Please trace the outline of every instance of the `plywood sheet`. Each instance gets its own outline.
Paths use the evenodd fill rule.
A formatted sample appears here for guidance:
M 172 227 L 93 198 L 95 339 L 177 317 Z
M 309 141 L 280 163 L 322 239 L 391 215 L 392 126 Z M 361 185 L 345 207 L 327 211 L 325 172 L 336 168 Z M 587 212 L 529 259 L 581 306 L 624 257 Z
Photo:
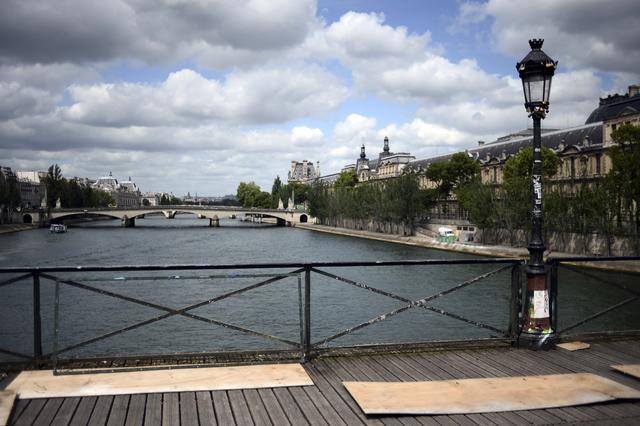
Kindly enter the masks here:
M 640 379 L 640 364 L 628 364 L 624 365 L 613 365 L 611 366 L 612 368 L 621 372 L 625 374 L 630 375 L 636 378 Z
M 20 398 L 39 398 L 72 397 L 168 392 L 223 390 L 313 385 L 313 382 L 300 364 L 270 364 L 232 367 L 191 368 L 168 370 L 142 371 L 111 373 L 62 375 L 54 376 L 52 370 L 38 371 L 22 371 L 7 388 L 17 393 Z
M 16 397 L 15 393 L 11 391 L 0 391 L 0 426 L 7 426 L 11 413 L 14 401 Z
M 577 342 L 569 342 L 558 344 L 556 346 L 569 351 L 574 351 L 586 349 L 588 349 L 592 346 L 589 344 L 584 342 L 580 342 L 576 341 Z
M 619 398 L 640 398 L 640 391 L 619 384 L 613 381 L 593 374 L 592 373 L 496 378 L 468 379 L 421 382 L 342 382 L 361 408 L 367 414 L 463 414 L 537 409 L 578 405 L 611 400 Z

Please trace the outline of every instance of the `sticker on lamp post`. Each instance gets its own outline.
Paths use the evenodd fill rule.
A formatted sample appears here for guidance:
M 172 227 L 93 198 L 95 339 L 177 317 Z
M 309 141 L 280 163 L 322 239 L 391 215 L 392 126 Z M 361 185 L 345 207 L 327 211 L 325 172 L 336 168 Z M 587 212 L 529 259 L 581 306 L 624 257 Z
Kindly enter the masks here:
M 549 294 L 547 290 L 534 290 L 533 293 L 533 312 L 531 316 L 533 318 L 549 318 Z

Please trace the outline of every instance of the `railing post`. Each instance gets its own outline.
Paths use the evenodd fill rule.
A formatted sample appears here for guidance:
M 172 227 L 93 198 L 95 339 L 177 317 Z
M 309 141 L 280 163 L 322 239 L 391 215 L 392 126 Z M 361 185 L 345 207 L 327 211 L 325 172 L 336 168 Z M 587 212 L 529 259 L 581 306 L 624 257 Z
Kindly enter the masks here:
M 558 281 L 558 261 L 554 259 L 550 259 L 550 265 L 551 269 L 550 274 L 550 307 L 551 323 L 551 327 L 554 333 L 558 333 L 557 314 L 557 303 Z M 556 338 L 561 337 L 556 334 Z
M 38 365 L 43 352 L 42 349 L 41 308 L 40 279 L 40 275 L 38 271 L 34 271 L 33 274 L 33 335 L 34 339 L 33 350 L 35 364 Z
M 510 313 L 509 336 L 512 341 L 512 346 L 518 346 L 521 329 L 522 307 L 522 296 L 521 265 L 519 262 L 513 264 L 511 271 L 511 294 Z
M 305 265 L 304 300 L 304 346 L 303 361 L 306 362 L 310 360 L 311 353 L 311 296 L 310 292 L 311 282 L 310 284 L 311 266 L 309 265 Z

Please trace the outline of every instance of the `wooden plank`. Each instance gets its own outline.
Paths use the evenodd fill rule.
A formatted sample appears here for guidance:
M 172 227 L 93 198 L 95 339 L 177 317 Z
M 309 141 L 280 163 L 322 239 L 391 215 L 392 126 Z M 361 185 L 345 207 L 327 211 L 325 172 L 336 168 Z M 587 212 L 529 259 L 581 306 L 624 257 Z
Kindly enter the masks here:
M 611 369 L 612 368 L 623 373 L 639 379 L 640 379 L 640 364 L 621 364 L 617 365 L 611 365 Z
M 363 424 L 366 420 L 360 411 L 359 408 L 355 407 L 355 403 L 342 386 L 337 381 L 333 381 L 343 392 L 353 405 L 351 407 L 333 387 L 328 378 L 322 374 L 323 367 L 319 368 L 315 360 L 309 365 L 307 365 L 307 370 L 315 383 L 318 391 L 335 410 L 340 417 L 346 424 L 351 425 Z M 306 390 L 312 389 L 310 386 Z M 357 410 L 357 413 L 352 410 Z
M 109 416 L 107 423 L 107 426 L 117 426 L 124 425 L 127 415 L 127 411 L 129 403 L 130 397 L 129 395 L 116 395 L 114 399 Z
M 180 412 L 179 393 L 163 393 L 162 408 L 162 426 L 179 426 L 180 418 Z
M 529 374 L 533 375 L 552 374 L 556 373 L 561 374 L 575 371 L 566 370 L 552 364 L 544 362 L 536 361 L 537 354 L 533 351 L 519 350 L 511 350 L 504 354 L 505 358 L 505 362 L 509 364 L 513 370 L 515 375 Z M 566 422 L 584 421 L 593 418 L 576 407 L 565 407 L 563 408 L 551 408 L 546 410 Z M 499 354 L 496 359 L 501 359 Z
M 309 423 L 296 403 L 289 392 L 289 390 L 285 388 L 277 388 L 273 390 L 275 395 L 288 418 L 290 423 L 294 425 L 308 425 Z
M 73 416 L 69 424 L 71 426 L 83 426 L 88 424 L 95 405 L 98 398 L 96 397 L 85 397 L 81 398 Z
M 518 412 L 513 412 L 491 413 L 489 418 L 498 425 L 506 426 L 514 424 L 518 424 L 524 422 L 531 424 L 543 424 L 546 422 L 540 417 L 530 413 L 530 411 L 520 411 Z M 464 357 L 462 353 L 458 351 L 450 352 L 447 355 L 458 363 L 466 366 L 466 367 L 475 371 L 482 377 L 486 378 L 497 377 L 504 377 L 506 376 L 502 371 L 478 362 L 476 360 Z
M 337 373 L 339 377 L 344 378 L 346 377 L 346 380 L 350 380 L 349 377 L 350 377 L 356 380 L 372 380 L 366 374 L 355 365 L 354 358 L 335 358 L 327 361 L 328 364 L 332 365 L 332 369 Z M 399 419 L 392 417 L 379 418 L 383 424 L 396 426 L 402 424 Z M 352 397 L 357 405 L 357 401 Z
M 12 413 L 14 404 L 16 399 L 16 395 L 15 392 L 9 391 L 0 391 L 0 425 L 3 426 L 7 424 Z
M 14 421 L 21 415 L 23 411 L 28 405 L 31 400 L 26 399 L 22 399 L 16 398 L 14 402 L 13 412 L 11 416 L 12 420 L 13 421 Z
M 298 387 L 299 388 L 290 388 L 288 389 L 296 403 L 303 413 L 305 417 L 312 426 L 323 426 L 328 424 L 322 415 L 317 409 L 306 393 L 304 391 L 302 388 Z
M 384 358 L 380 357 L 363 357 L 362 359 L 367 365 L 367 366 L 376 371 L 383 377 L 385 381 L 397 381 L 398 379 L 411 382 L 415 381 L 410 375 L 398 368 L 393 368 L 394 364 L 386 362 L 378 362 L 375 360 L 383 359 L 387 359 L 386 355 Z M 456 423 L 463 425 L 477 425 L 475 424 L 490 425 L 494 423 L 486 416 L 482 415 L 465 415 L 455 419 Z M 401 418 L 402 423 L 421 423 L 416 417 L 410 417 L 406 416 Z
M 235 424 L 235 422 L 226 391 L 217 391 L 211 393 L 214 405 L 218 425 L 230 425 Z
M 215 413 L 213 406 L 213 402 L 211 396 L 211 392 L 205 391 L 196 392 L 196 398 L 198 414 L 198 417 L 202 425 L 207 425 L 216 426 L 217 424 Z
M 599 368 L 598 364 L 602 365 L 601 360 L 592 355 L 591 351 L 568 352 L 556 350 L 552 350 L 541 353 L 528 353 L 527 359 L 534 359 L 534 365 L 541 366 L 548 365 L 551 369 L 561 372 L 590 372 L 615 381 L 621 384 L 626 385 L 623 381 L 607 368 Z M 590 407 L 570 408 L 564 410 L 576 410 L 571 412 L 573 416 L 581 420 L 609 418 L 611 415 L 611 405 L 598 404 Z M 518 353 L 514 356 L 526 356 L 522 353 Z M 583 361 L 577 362 L 578 358 Z
M 227 392 L 230 404 L 236 424 L 243 425 L 252 425 L 255 423 L 253 421 L 245 400 L 242 391 L 238 390 L 232 390 Z
M 252 389 L 243 391 L 244 397 L 246 401 L 253 420 L 256 425 L 271 425 L 272 422 L 260 396 L 257 391 Z
M 135 395 L 131 395 L 125 422 L 125 426 L 139 426 L 144 424 L 145 410 L 146 410 L 147 394 L 137 394 Z
M 479 359 L 472 356 L 468 353 L 464 351 L 454 353 L 459 357 L 471 366 L 469 367 L 478 368 L 487 373 L 482 377 L 505 377 L 509 375 L 506 372 L 489 364 L 483 359 Z M 507 413 L 502 413 L 503 417 L 512 423 L 512 424 L 522 422 L 522 420 L 530 424 L 545 424 L 550 423 L 550 419 L 546 416 L 541 416 L 537 413 L 541 410 L 528 410 L 526 411 L 522 411 Z
M 264 405 L 268 412 L 270 418 L 273 424 L 279 426 L 286 426 L 290 424 L 275 395 L 271 389 L 258 389 L 257 391 Z
M 179 394 L 180 408 L 180 426 L 199 426 L 197 405 L 196 403 L 195 392 L 183 392 Z
M 97 398 L 97 400 L 88 423 L 91 426 L 105 425 L 114 397 L 112 396 L 102 396 Z
M 19 417 L 14 421 L 14 425 L 18 426 L 25 425 L 32 425 L 32 424 L 38 416 L 48 400 L 31 400 L 27 407 L 23 411 Z
M 161 424 L 162 420 L 162 405 L 163 395 L 160 393 L 153 393 L 147 395 L 147 401 L 146 399 L 144 422 L 145 426 L 151 426 Z
M 141 393 L 198 391 L 205 390 L 224 390 L 253 388 L 314 385 L 300 364 L 264 364 L 234 367 L 190 368 L 167 370 L 141 371 L 95 374 L 54 375 L 51 370 L 41 371 L 23 371 L 10 384 L 7 389 L 15 392 L 20 398 L 45 398 L 106 395 L 125 395 Z
M 57 414 L 51 424 L 53 426 L 64 426 L 68 425 L 71 421 L 78 406 L 81 398 L 65 398 Z
M 305 387 L 300 389 L 307 394 L 309 398 L 317 409 L 322 415 L 329 425 L 346 425 L 346 424 L 334 408 L 320 391 L 317 387 Z
M 53 399 L 48 399 L 45 405 L 42 409 L 38 416 L 35 420 L 33 424 L 35 426 L 47 426 L 51 424 L 63 401 L 63 398 L 51 398 Z
M 569 342 L 557 344 L 556 346 L 562 349 L 570 351 L 583 350 L 588 349 L 592 346 L 588 343 L 576 341 L 574 342 Z
M 625 386 L 593 374 L 575 374 L 493 378 L 462 379 L 434 382 L 408 382 L 400 383 L 378 382 L 344 382 L 345 386 L 367 414 L 457 414 L 507 411 L 566 406 L 612 400 L 617 398 L 624 399 L 633 399 L 640 398 L 640 391 Z

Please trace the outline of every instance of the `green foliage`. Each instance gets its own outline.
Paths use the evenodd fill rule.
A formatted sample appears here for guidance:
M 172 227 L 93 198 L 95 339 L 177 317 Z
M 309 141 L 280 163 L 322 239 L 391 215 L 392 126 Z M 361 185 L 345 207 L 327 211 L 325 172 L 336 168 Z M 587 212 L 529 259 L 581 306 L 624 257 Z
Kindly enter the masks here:
M 15 207 L 19 205 L 21 200 L 20 194 L 18 189 L 16 177 L 12 175 L 6 176 L 0 172 L 0 206 Z
M 618 207 L 619 218 L 625 213 L 632 218 L 635 225 L 634 233 L 636 237 L 640 236 L 640 126 L 627 124 L 621 126 L 612 133 L 612 138 L 616 145 L 611 148 L 609 153 L 612 161 L 612 168 L 609 173 L 608 179 L 612 180 L 612 186 L 616 188 L 620 201 Z
M 71 179 L 67 179 L 63 177 L 60 167 L 56 164 L 49 166 L 47 174 L 44 180 L 47 192 L 47 206 L 51 208 L 55 207 L 57 199 L 60 199 L 61 207 L 66 208 L 93 207 L 105 207 L 115 203 L 112 197 L 108 192 L 98 189 L 94 189 L 89 186 L 79 184 L 76 178 Z
M 279 203 L 281 192 L 282 187 L 282 183 L 278 175 L 274 180 L 274 182 L 272 186 L 271 195 L 271 208 L 277 208 Z
M 524 178 L 529 181 L 531 180 L 533 160 L 533 147 L 528 147 L 519 151 L 515 156 L 511 157 L 505 162 L 504 171 L 504 179 L 505 183 L 515 180 Z M 543 147 L 541 151 L 542 157 L 542 175 L 543 179 L 548 179 L 554 176 L 556 173 L 559 160 L 554 152 L 550 148 Z
M 243 207 L 248 208 L 254 207 L 263 208 L 270 208 L 272 200 L 271 194 L 261 191 L 259 186 L 253 182 L 246 183 L 242 181 L 238 186 L 236 196 Z
M 454 153 L 448 162 L 431 163 L 425 172 L 425 176 L 436 185 L 436 193 L 439 199 L 446 199 L 450 197 L 452 192 L 454 192 L 478 178 L 480 171 L 480 167 L 477 162 L 472 159 L 465 153 Z
M 469 214 L 469 220 L 481 229 L 491 228 L 495 225 L 496 217 L 495 219 L 497 205 L 496 192 L 491 186 L 482 184 L 480 180 L 476 179 L 463 186 L 458 190 L 457 195 L 458 200 L 462 208 L 466 210 Z
M 309 189 L 309 204 L 310 214 L 323 220 L 327 219 L 334 220 L 338 218 L 345 218 L 403 223 L 410 225 L 433 204 L 433 198 L 428 191 L 420 190 L 416 175 L 405 175 L 400 177 L 381 181 L 370 181 L 354 187 L 348 186 L 329 185 L 321 183 L 314 183 Z
M 355 171 L 351 170 L 349 171 L 342 172 L 334 183 L 335 188 L 343 188 L 354 187 L 358 181 Z

